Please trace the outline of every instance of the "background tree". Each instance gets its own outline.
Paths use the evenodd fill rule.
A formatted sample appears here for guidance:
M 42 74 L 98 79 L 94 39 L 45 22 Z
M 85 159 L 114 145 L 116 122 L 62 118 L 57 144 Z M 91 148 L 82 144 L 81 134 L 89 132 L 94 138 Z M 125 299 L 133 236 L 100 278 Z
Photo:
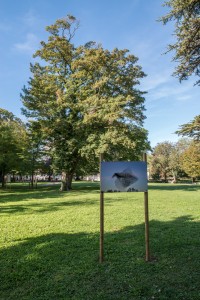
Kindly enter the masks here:
M 175 132 L 179 135 L 186 136 L 191 138 L 195 140 L 196 141 L 200 142 L 200 115 L 199 115 L 195 117 L 191 122 L 181 125 L 179 130 Z
M 170 8 L 170 12 L 165 16 L 161 18 L 162 22 L 165 24 L 170 21 L 175 21 L 175 29 L 176 43 L 168 45 L 169 51 L 175 51 L 174 61 L 178 62 L 174 75 L 178 77 L 180 81 L 187 79 L 194 73 L 198 78 L 200 76 L 200 18 L 200 0 L 186 0 L 182 1 L 178 0 L 170 0 L 163 3 Z M 200 80 L 198 79 L 196 84 L 200 85 Z
M 45 162 L 45 158 L 44 143 L 41 129 L 39 125 L 41 125 L 39 123 L 35 122 L 32 119 L 27 126 L 27 136 L 25 146 L 23 150 L 23 165 L 21 171 L 22 173 L 27 174 L 30 176 L 30 185 L 32 189 L 34 186 L 34 177 L 36 172 L 40 171 L 44 168 Z
M 192 142 L 190 146 L 183 152 L 181 156 L 182 166 L 183 170 L 191 177 L 193 182 L 195 181 L 196 177 L 199 177 L 200 175 L 200 143 L 198 143 Z
M 169 167 L 171 171 L 173 178 L 173 183 L 176 183 L 179 176 L 180 178 L 184 173 L 183 169 L 182 168 L 182 162 L 181 158 L 184 151 L 190 146 L 191 142 L 191 140 L 190 139 L 182 138 L 177 142 L 172 144 L 172 146 L 173 146 L 170 154 L 169 163 Z
M 151 179 L 155 181 L 159 181 L 161 176 L 160 171 L 159 165 L 158 165 L 156 160 L 153 154 L 153 151 L 152 153 L 148 153 L 148 158 L 147 156 L 148 160 L 147 158 L 148 165 L 149 179 Z
M 43 65 L 36 63 L 31 66 L 32 77 L 28 83 L 28 87 L 23 89 L 22 100 L 25 107 L 22 112 L 39 124 L 44 138 L 51 152 L 52 166 L 62 172 L 62 183 L 61 190 L 70 189 L 73 175 L 92 160 L 98 162 L 97 158 L 100 152 L 105 152 L 108 158 L 135 158 L 139 156 L 142 150 L 148 148 L 147 133 L 143 128 L 144 112 L 144 100 L 143 93 L 136 88 L 140 79 L 145 76 L 140 66 L 136 65 L 137 59 L 134 55 L 130 55 L 128 50 L 115 49 L 111 51 L 103 49 L 101 45 L 90 42 L 83 46 L 75 47 L 72 43 L 72 39 L 78 26 L 77 20 L 73 16 L 69 16 L 65 19 L 57 20 L 53 25 L 46 27 L 49 34 L 48 42 L 41 42 L 41 49 L 36 52 L 35 56 L 45 63 Z
M 22 156 L 23 150 L 26 140 L 26 129 L 24 123 L 20 119 L 15 117 L 12 113 L 0 108 L 0 167 L 1 173 L 2 187 L 6 186 L 5 185 L 5 175 L 10 172 L 17 169 L 21 165 L 22 161 Z
M 171 170 L 170 161 L 170 157 L 172 153 L 173 149 L 173 144 L 167 141 L 164 142 L 160 143 L 158 143 L 154 148 L 152 154 L 150 169 L 151 169 L 151 175 L 156 174 L 160 174 L 160 177 L 162 177 L 166 183 L 167 181 L 167 176 L 170 172 Z
M 179 130 L 175 132 L 179 135 L 186 136 L 190 138 L 190 143 L 188 147 L 182 151 L 181 158 L 181 162 L 182 168 L 185 172 L 185 173 L 191 177 L 193 182 L 200 174 L 200 115 L 197 115 L 191 122 L 181 125 Z

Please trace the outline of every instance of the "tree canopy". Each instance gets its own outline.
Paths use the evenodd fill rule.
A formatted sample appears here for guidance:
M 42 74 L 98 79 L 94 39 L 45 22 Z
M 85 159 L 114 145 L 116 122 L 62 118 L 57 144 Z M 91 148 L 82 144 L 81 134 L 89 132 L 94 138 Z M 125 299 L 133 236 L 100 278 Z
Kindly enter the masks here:
M 95 43 L 91 42 L 76 47 L 72 42 L 75 32 L 79 25 L 78 21 L 72 16 L 67 16 L 67 18 L 58 20 L 52 25 L 45 28 L 49 34 L 48 42 L 41 41 L 41 47 L 35 54 L 35 58 L 39 58 L 39 62 L 31 65 L 32 75 L 21 96 L 24 107 L 23 112 L 31 121 L 39 126 L 47 146 L 51 153 L 53 167 L 63 173 L 63 189 L 70 187 L 70 182 L 74 173 L 89 162 L 95 161 L 99 153 L 105 153 L 108 157 L 126 159 L 137 158 L 143 149 L 148 148 L 147 131 L 143 128 L 144 112 L 144 93 L 137 88 L 141 80 L 145 75 L 140 66 L 136 64 L 138 59 L 126 49 L 120 50 L 116 48 L 110 51 Z
M 199 141 L 200 143 L 200 115 L 199 115 L 195 117 L 191 122 L 181 125 L 179 130 L 176 131 L 176 132 L 178 135 L 187 136 L 194 139 L 195 141 Z
M 157 180 L 163 180 L 163 178 L 166 182 L 169 178 L 173 177 L 173 183 L 176 183 L 178 178 L 185 177 L 191 177 L 193 181 L 200 176 L 200 143 L 193 140 L 189 138 L 183 138 L 174 143 L 168 142 L 168 141 L 157 144 L 154 148 L 151 155 L 149 153 L 149 166 L 150 178 Z
M 200 76 L 200 0 L 186 0 L 182 1 L 178 0 L 170 0 L 163 3 L 170 8 L 170 12 L 161 18 L 161 21 L 165 24 L 171 21 L 175 21 L 175 27 L 174 34 L 176 38 L 176 42 L 168 46 L 169 51 L 175 51 L 174 61 L 178 62 L 174 75 L 178 77 L 180 81 L 187 79 L 192 75 Z M 200 86 L 200 81 L 198 78 L 196 84 Z
M 151 173 L 160 174 L 164 179 L 166 183 L 167 181 L 167 176 L 170 171 L 171 171 L 170 164 L 170 160 L 171 154 L 173 150 L 173 144 L 167 141 L 161 143 L 159 143 L 155 146 L 153 150 L 150 165 L 151 163 Z
M 0 168 L 2 183 L 3 187 L 5 183 L 4 178 L 7 173 L 19 168 L 20 164 L 22 161 L 22 155 L 26 141 L 26 131 L 25 126 L 22 121 L 11 113 L 4 109 L 0 108 Z
M 190 176 L 191 176 L 193 180 L 193 182 L 195 178 L 200 176 L 200 143 L 198 143 L 192 142 L 188 148 L 183 152 L 181 156 L 182 160 L 182 167 L 185 172 Z

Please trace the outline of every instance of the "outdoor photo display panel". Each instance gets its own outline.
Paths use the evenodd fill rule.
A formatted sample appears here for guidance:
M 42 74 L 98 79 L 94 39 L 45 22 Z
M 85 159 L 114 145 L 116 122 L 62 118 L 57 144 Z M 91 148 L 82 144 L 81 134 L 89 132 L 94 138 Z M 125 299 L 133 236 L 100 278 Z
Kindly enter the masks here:
M 101 162 L 101 192 L 147 192 L 148 187 L 147 184 L 147 162 L 136 162 Z

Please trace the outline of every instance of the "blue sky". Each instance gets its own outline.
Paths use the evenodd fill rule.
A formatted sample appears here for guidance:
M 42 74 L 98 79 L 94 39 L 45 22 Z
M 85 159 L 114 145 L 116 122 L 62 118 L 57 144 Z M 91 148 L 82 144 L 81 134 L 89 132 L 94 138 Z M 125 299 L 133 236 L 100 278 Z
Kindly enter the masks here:
M 178 79 L 171 76 L 175 66 L 172 60 L 172 53 L 164 55 L 168 43 L 173 42 L 173 23 L 164 26 L 156 20 L 167 12 L 167 8 L 162 6 L 163 0 L 103 0 L 99 1 L 89 0 L 0 0 L 0 107 L 13 112 L 16 116 L 21 117 L 21 107 L 20 94 L 23 87 L 30 77 L 29 64 L 34 61 L 32 55 L 40 46 L 40 41 L 47 38 L 45 26 L 53 24 L 56 20 L 72 13 L 80 22 L 80 27 L 76 35 L 76 44 L 82 44 L 92 40 L 102 44 L 104 48 L 112 49 L 116 47 L 120 49 L 127 49 L 139 58 L 139 63 L 148 76 L 141 81 L 140 89 L 149 92 L 145 97 L 146 115 L 144 126 L 149 132 L 150 145 L 155 146 L 158 142 L 169 141 L 175 142 L 180 138 L 174 133 L 180 125 L 188 122 L 198 114 L 200 109 L 199 98 L 199 87 L 194 86 L 195 78 L 179 83 Z

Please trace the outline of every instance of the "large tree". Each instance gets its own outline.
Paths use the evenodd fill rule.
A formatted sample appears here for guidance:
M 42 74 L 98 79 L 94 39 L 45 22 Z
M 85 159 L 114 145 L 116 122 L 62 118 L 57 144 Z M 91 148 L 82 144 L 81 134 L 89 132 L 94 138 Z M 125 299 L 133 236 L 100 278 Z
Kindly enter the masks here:
M 200 0 L 170 0 L 164 2 L 164 5 L 169 7 L 170 9 L 168 14 L 161 18 L 164 24 L 170 21 L 175 21 L 175 29 L 174 34 L 176 38 L 176 42 L 168 46 L 169 51 L 175 52 L 174 59 L 178 64 L 176 69 L 174 75 L 178 77 L 180 81 L 187 79 L 193 74 L 199 77 L 200 75 Z M 196 84 L 200 85 L 200 81 L 198 78 Z
M 45 28 L 49 34 L 48 42 L 42 41 L 40 49 L 36 52 L 35 57 L 39 58 L 40 63 L 36 62 L 31 68 L 32 76 L 27 87 L 23 89 L 22 100 L 25 107 L 23 113 L 32 119 L 32 123 L 38 123 L 41 128 L 43 137 L 51 151 L 52 166 L 62 172 L 62 191 L 71 188 L 72 176 L 88 162 L 93 162 L 99 153 L 103 152 L 108 157 L 126 159 L 137 158 L 142 150 L 148 147 L 147 134 L 143 127 L 144 114 L 144 93 L 137 88 L 140 79 L 145 76 L 140 66 L 136 64 L 137 58 L 126 50 L 115 49 L 111 51 L 107 50 L 93 42 L 77 47 L 71 42 L 78 25 L 77 20 L 72 16 L 67 16 L 67 18 L 58 20 L 52 25 Z

